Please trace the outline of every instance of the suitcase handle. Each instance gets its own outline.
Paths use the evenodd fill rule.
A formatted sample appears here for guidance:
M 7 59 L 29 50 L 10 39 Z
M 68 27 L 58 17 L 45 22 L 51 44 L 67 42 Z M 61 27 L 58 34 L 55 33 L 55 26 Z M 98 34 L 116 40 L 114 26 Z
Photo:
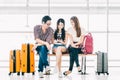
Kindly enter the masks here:
M 15 60 L 15 58 L 12 54 L 11 56 L 11 59 L 14 60 Z

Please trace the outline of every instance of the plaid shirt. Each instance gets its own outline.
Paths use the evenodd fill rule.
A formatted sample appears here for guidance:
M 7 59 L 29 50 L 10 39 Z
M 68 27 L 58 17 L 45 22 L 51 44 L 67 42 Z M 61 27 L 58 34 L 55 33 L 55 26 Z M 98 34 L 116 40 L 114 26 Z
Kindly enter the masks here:
M 53 37 L 54 32 L 52 28 L 50 27 L 47 29 L 45 33 L 43 33 L 42 28 L 42 26 L 40 25 L 36 25 L 34 28 L 34 38 L 37 39 L 37 38 L 41 40 L 45 41 L 49 43 L 51 43 L 51 41 Z

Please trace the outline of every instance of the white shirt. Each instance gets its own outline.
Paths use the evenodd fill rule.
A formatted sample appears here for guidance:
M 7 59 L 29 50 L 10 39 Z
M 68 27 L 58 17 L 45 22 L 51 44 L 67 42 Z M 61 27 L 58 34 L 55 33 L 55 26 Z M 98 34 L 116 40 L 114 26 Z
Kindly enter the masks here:
M 75 30 L 73 27 L 70 27 L 67 31 L 71 36 L 72 34 L 73 40 L 74 42 L 78 42 L 80 40 L 81 36 L 79 37 L 78 38 Z M 84 28 L 81 27 L 81 35 L 85 35 L 85 33 L 86 33 Z

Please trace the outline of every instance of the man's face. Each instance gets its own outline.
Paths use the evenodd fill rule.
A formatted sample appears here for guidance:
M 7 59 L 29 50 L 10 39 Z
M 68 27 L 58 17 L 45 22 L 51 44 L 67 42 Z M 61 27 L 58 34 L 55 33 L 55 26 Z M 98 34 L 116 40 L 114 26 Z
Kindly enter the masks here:
M 51 20 L 48 20 L 47 22 L 43 24 L 46 30 L 49 26 L 50 28 L 51 22 Z

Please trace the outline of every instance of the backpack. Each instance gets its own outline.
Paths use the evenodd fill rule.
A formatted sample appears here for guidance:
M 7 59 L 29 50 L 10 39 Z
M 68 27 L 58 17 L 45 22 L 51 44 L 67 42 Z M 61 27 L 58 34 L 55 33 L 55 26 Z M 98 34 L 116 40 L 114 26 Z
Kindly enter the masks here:
M 82 51 L 84 54 L 92 54 L 93 52 L 93 38 L 91 33 L 88 33 L 88 34 L 84 36 L 83 42 Z

